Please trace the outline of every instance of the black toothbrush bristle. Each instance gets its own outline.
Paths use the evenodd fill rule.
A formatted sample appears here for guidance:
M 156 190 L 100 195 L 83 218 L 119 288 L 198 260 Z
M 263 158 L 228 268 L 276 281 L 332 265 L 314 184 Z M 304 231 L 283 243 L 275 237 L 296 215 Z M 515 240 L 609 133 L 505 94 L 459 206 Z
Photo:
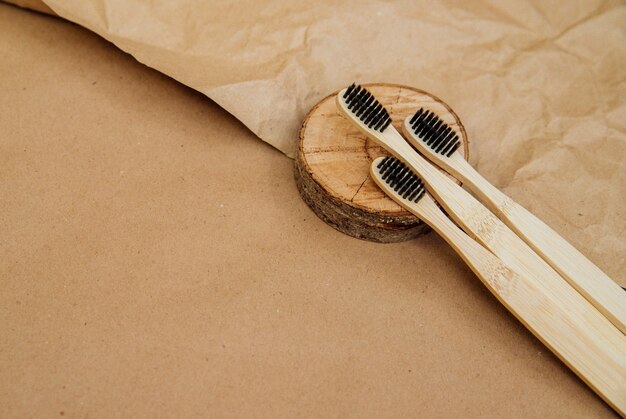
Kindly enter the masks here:
M 382 179 L 403 198 L 416 203 L 424 196 L 425 192 L 423 181 L 401 161 L 393 157 L 385 157 L 377 166 Z
M 382 132 L 391 124 L 391 118 L 388 112 L 378 100 L 366 89 L 354 83 L 344 91 L 343 98 L 347 105 L 348 110 L 350 110 L 354 116 L 358 118 L 370 129 Z
M 429 147 L 435 152 L 447 157 L 451 156 L 459 147 L 461 143 L 457 134 L 450 126 L 437 116 L 434 112 L 420 108 L 409 121 L 414 134 L 418 137 Z

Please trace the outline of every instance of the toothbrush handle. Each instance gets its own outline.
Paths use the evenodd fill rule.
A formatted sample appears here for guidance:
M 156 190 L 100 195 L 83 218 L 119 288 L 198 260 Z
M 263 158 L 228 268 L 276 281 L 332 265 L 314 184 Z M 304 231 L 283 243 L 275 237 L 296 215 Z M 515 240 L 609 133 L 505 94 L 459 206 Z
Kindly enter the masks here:
M 450 220 L 437 206 L 431 196 L 425 196 L 416 204 L 404 205 L 438 232 L 456 251 L 497 299 L 542 342 L 579 376 L 619 412 L 624 415 L 626 407 L 626 385 L 624 361 L 608 347 L 594 337 L 594 333 L 579 315 L 577 307 L 568 306 L 558 299 L 543 292 L 535 285 L 533 280 L 510 269 L 499 259 L 467 235 Z
M 615 282 L 573 246 L 533 214 L 507 196 L 481 176 L 477 171 L 464 160 L 460 159 L 455 159 L 459 177 L 497 215 L 536 252 L 557 271 L 573 287 L 588 300 L 621 331 L 626 334 L 626 292 Z

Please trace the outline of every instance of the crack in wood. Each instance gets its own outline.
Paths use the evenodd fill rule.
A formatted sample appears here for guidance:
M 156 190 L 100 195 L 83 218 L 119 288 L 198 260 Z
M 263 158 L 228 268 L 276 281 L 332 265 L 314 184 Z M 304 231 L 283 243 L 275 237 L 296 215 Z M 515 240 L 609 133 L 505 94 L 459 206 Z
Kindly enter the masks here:
M 368 173 L 365 179 L 360 185 L 357 190 L 354 194 L 350 200 L 351 203 L 352 201 L 353 203 L 354 199 L 364 185 L 366 183 L 370 176 L 369 173 Z

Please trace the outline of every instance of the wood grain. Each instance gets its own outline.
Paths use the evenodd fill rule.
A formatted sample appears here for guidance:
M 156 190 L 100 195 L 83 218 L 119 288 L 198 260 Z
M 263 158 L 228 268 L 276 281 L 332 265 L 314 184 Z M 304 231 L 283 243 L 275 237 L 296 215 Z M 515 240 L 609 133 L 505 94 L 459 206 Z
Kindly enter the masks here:
M 303 199 L 321 219 L 338 230 L 355 237 L 378 242 L 396 242 L 415 238 L 426 231 L 426 226 L 419 219 L 386 196 L 369 176 L 369 166 L 374 158 L 389 155 L 384 149 L 372 141 L 350 122 L 337 110 L 335 102 L 336 91 L 316 104 L 307 115 L 300 131 L 298 151 L 295 162 L 295 176 L 298 189 Z M 427 107 L 435 112 L 456 131 L 463 144 L 460 151 L 464 157 L 468 158 L 468 142 L 466 133 L 457 115 L 440 99 L 422 90 L 394 84 L 366 84 L 367 88 L 386 106 L 397 127 L 420 107 Z

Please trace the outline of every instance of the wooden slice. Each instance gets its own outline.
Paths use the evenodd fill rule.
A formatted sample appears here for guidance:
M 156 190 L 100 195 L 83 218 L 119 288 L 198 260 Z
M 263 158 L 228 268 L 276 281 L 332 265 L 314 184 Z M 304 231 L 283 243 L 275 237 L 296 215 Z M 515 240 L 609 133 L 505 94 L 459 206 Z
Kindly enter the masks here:
M 338 230 L 354 237 L 379 242 L 397 242 L 415 238 L 426 231 L 426 225 L 385 195 L 369 176 L 369 168 L 373 159 L 388 154 L 384 149 L 368 139 L 350 122 L 338 112 L 335 102 L 336 92 L 322 100 L 312 108 L 305 118 L 299 135 L 299 147 L 295 162 L 295 176 L 298 189 L 303 199 L 321 219 Z M 393 84 L 365 84 L 366 88 L 386 107 L 392 117 L 394 126 L 400 131 L 403 120 L 422 106 L 434 112 L 455 130 L 462 142 L 463 157 L 468 158 L 468 142 L 466 133 L 457 115 L 440 99 L 422 90 Z

